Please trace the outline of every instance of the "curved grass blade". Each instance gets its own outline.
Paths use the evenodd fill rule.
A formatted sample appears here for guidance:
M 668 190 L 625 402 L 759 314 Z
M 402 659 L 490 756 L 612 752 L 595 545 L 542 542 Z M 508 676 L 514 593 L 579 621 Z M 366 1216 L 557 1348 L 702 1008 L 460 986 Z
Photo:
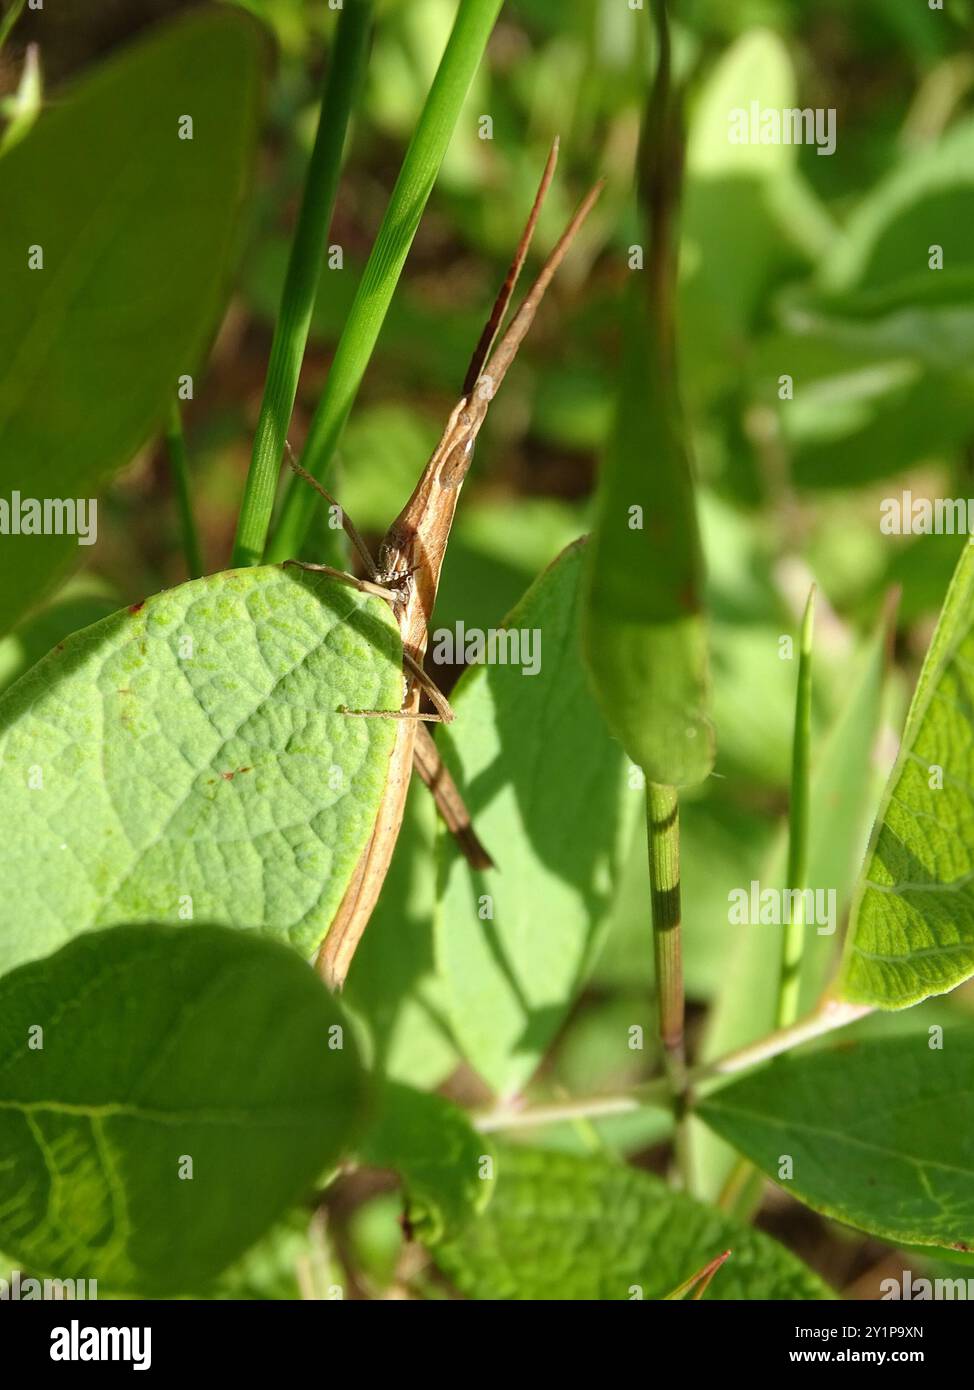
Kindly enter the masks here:
M 361 87 L 374 9 L 373 0 L 346 0 L 339 22 L 337 36 L 322 94 L 318 128 L 307 172 L 303 198 L 294 235 L 253 446 L 252 457 L 234 547 L 233 566 L 258 564 L 263 554 L 274 505 L 286 435 L 293 408 L 321 272 L 322 255 L 333 208 L 350 117 Z
M 304 465 L 321 481 L 326 483 L 333 453 L 346 423 L 468 90 L 490 37 L 502 0 L 461 0 L 455 24 L 406 156 L 335 353 L 322 398 L 313 418 L 304 453 Z M 293 479 L 267 557 L 282 560 L 298 555 L 312 515 L 314 500 L 310 490 L 294 486 Z

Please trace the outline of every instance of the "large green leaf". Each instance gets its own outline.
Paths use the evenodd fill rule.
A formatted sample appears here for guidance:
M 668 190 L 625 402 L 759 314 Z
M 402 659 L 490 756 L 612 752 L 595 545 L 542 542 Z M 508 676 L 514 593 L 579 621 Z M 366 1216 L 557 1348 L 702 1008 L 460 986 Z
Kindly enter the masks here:
M 638 278 L 631 289 L 616 421 L 603 464 L 591 550 L 583 628 L 586 659 L 607 724 L 631 758 L 652 782 L 681 785 L 702 781 L 713 767 L 714 735 L 709 716 L 707 653 L 701 598 L 703 573 L 685 425 L 643 304 L 644 288 Z
M 114 58 L 45 111 L 27 137 L 0 159 L 0 257 L 3 310 L 0 320 L 0 497 L 87 499 L 161 426 L 181 375 L 195 372 L 226 300 L 229 264 L 254 151 L 263 51 L 261 32 L 251 18 L 225 8 L 192 15 Z M 86 554 L 73 535 L 5 535 L 0 550 L 0 630 L 5 630 L 62 568 Z M 179 122 L 184 115 L 193 117 L 193 139 L 179 139 Z M 28 268 L 28 249 L 43 248 L 43 269 Z
M 371 1067 L 385 1078 L 431 1088 L 442 1084 L 461 1062 L 449 1026 L 442 982 L 436 974 L 434 960 L 434 913 L 437 894 L 436 843 L 437 814 L 427 787 L 415 776 L 410 786 L 403 824 L 388 873 L 343 990 L 343 1003 L 364 1021 L 372 1048 Z
M 274 566 L 215 575 L 165 592 L 67 638 L 0 698 L 0 838 L 5 846 L 0 883 L 7 904 L 0 927 L 0 969 L 46 954 L 81 931 L 123 922 L 204 920 L 229 925 L 262 927 L 308 953 L 325 935 L 373 823 L 395 732 L 394 720 L 351 718 L 337 707 L 397 709 L 402 697 L 401 647 L 388 605 L 345 586 Z
M 888 785 L 854 903 L 840 988 L 845 998 L 886 1008 L 901 1008 L 950 989 L 974 973 L 974 539 L 962 553 L 911 704 L 899 756 Z
M 453 1234 L 487 1205 L 492 1192 L 491 1151 L 484 1138 L 476 1133 L 463 1111 L 441 1097 L 392 1082 L 383 1088 L 376 1116 L 359 1149 L 359 1157 L 367 1165 L 391 1170 L 401 1175 L 407 1200 L 407 1216 L 418 1237 L 433 1245 L 446 1233 Z
M 455 698 L 457 720 L 444 747 L 478 831 L 498 868 L 474 874 L 449 840 L 443 837 L 443 890 L 436 921 L 437 954 L 454 1032 L 471 1063 L 497 1093 L 517 1091 L 534 1071 L 562 1023 L 591 966 L 642 796 L 626 787 L 623 753 L 610 739 L 590 694 L 578 651 L 579 593 L 584 547 L 575 544 L 544 573 L 505 621 L 505 627 L 540 634 L 540 671 L 531 676 L 512 664 L 477 666 L 462 678 Z
M 300 1206 L 292 1209 L 238 1260 L 225 1269 L 205 1297 L 228 1301 L 293 1300 L 309 1296 L 300 1279 L 306 1270 L 311 1276 L 308 1282 L 315 1291 L 312 1296 L 327 1298 L 329 1286 L 340 1283 L 340 1275 L 321 1255 L 320 1248 L 316 1247 L 314 1213 Z
M 942 1048 L 931 1047 L 928 1034 L 857 1042 L 797 1058 L 788 1058 L 724 1088 L 700 1104 L 699 1114 L 773 1179 L 780 1181 L 782 1159 L 791 1157 L 794 1174 L 781 1186 L 815 1209 L 893 1241 L 968 1247 L 974 1246 L 974 1031 L 958 1029 L 944 1033 Z
M 620 1300 L 661 1298 L 728 1247 L 733 1253 L 705 1294 L 708 1299 L 821 1299 L 830 1297 L 829 1289 L 791 1254 L 765 1235 L 729 1220 L 725 1215 L 667 1187 L 658 1177 L 600 1158 L 584 1158 L 508 1146 L 498 1149 L 495 1193 L 486 1211 L 457 1237 L 436 1247 L 433 1258 L 463 1294 L 480 1300 Z
M 356 1126 L 364 1095 L 364 1075 L 338 1005 L 296 954 L 258 935 L 216 927 L 123 927 L 82 937 L 46 960 L 22 966 L 0 981 L 0 1243 L 26 1267 L 45 1276 L 97 1279 L 103 1291 L 160 1295 L 197 1291 L 256 1240 L 336 1161 Z

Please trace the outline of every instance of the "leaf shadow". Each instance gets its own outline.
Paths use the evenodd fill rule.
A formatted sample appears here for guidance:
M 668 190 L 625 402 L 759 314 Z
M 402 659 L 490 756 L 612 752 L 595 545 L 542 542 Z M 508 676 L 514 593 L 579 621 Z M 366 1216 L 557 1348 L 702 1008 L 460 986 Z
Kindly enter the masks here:
M 574 583 L 569 603 L 532 590 L 504 622 L 506 627 L 541 626 L 543 658 L 539 674 L 530 677 L 504 665 L 483 666 L 465 679 L 487 682 L 499 748 L 494 758 L 467 781 L 463 777 L 448 729 L 443 749 L 475 825 L 489 825 L 488 810 L 501 793 L 512 792 L 518 808 L 518 824 L 542 869 L 569 887 L 583 905 L 586 921 L 584 943 L 579 952 L 570 993 L 572 999 L 587 975 L 600 929 L 612 905 L 612 880 L 624 857 L 620 784 L 624 762 L 623 750 L 611 741 L 590 689 L 578 641 L 581 595 L 582 543 L 576 541 L 554 564 L 575 568 L 562 573 L 562 584 Z M 498 933 L 485 921 L 484 941 L 526 1020 L 517 1047 L 528 1051 L 545 1052 L 569 1004 L 532 1006 L 517 967 Z M 498 862 L 495 870 L 475 873 L 458 861 L 459 853 L 451 843 L 441 856 L 441 892 L 451 871 L 468 874 L 474 901 L 491 892 L 492 880 L 505 874 L 504 853 L 485 830 L 487 846 Z M 615 762 L 617 775 L 607 775 L 607 765 Z M 549 569 L 538 584 L 554 577 Z M 609 847 L 619 844 L 616 857 Z

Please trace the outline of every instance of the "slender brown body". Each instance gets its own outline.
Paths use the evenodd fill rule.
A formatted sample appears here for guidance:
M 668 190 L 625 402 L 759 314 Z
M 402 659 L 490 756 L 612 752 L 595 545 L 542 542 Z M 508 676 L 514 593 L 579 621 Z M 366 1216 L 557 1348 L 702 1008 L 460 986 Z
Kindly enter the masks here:
M 474 444 L 492 400 L 533 320 L 537 307 L 574 237 L 601 191 L 600 185 L 593 189 L 576 213 L 490 359 L 489 370 L 482 370 L 525 258 L 540 208 L 555 169 L 557 141 L 550 155 L 532 212 L 510 271 L 471 364 L 464 394 L 452 413 L 442 437 L 409 500 L 383 539 L 378 558 L 378 582 L 395 593 L 394 607 L 405 653 L 421 668 L 443 562 L 462 484 L 470 465 Z M 332 989 L 341 988 L 386 876 L 402 822 L 417 743 L 422 690 L 418 681 L 407 674 L 405 695 L 382 801 L 368 842 L 318 956 L 318 971 Z M 418 763 L 429 768 L 436 747 L 424 739 Z
M 466 396 L 456 407 L 442 439 L 407 504 L 389 530 L 379 552 L 380 582 L 392 586 L 398 583 L 404 599 L 394 607 L 404 648 L 420 666 L 425 656 L 430 619 L 460 489 L 471 458 L 474 435 L 469 434 L 473 421 Z M 419 720 L 407 718 L 399 720 L 384 793 L 372 832 L 318 958 L 319 971 L 331 988 L 340 988 L 385 879 L 402 822 L 415 753 Z M 403 713 L 418 713 L 422 694 L 418 681 L 407 679 Z

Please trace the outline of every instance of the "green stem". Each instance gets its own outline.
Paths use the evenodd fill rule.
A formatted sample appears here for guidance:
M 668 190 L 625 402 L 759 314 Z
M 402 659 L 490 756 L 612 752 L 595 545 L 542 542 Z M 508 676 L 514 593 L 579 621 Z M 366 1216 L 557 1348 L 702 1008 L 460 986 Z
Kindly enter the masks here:
M 693 1084 L 710 1081 L 749 1069 L 807 1042 L 857 1021 L 872 1012 L 872 1006 L 852 1003 L 827 995 L 816 1009 L 801 1019 L 694 1070 L 690 1079 Z
M 682 963 L 678 796 L 675 788 L 647 782 L 646 795 L 649 862 L 659 1035 L 662 1049 L 665 1074 L 670 1088 L 676 1124 L 675 1141 L 678 1166 L 683 1185 L 690 1187 L 690 1161 L 686 1115 L 687 1101 L 687 1076 L 684 1035 L 685 1002 Z
M 317 132 L 309 164 L 278 315 L 244 497 L 233 552 L 233 566 L 258 564 L 262 559 L 274 506 L 284 445 L 294 405 L 321 272 L 325 243 L 335 200 L 350 117 L 361 86 L 374 10 L 374 0 L 346 0 L 339 22 L 336 41 L 322 91 Z
M 310 426 L 303 457 L 304 466 L 326 486 L 334 452 L 349 415 L 466 96 L 490 37 L 502 0 L 461 0 L 454 26 L 411 142 L 337 347 L 322 396 Z M 298 556 L 316 503 L 314 491 L 292 479 L 267 556 L 275 562 Z
M 203 570 L 198 534 L 193 514 L 189 482 L 187 454 L 179 406 L 174 402 L 166 432 L 166 442 L 172 473 L 176 488 L 182 543 L 188 574 L 191 579 L 201 577 Z
M 478 1132 L 485 1133 L 581 1120 L 592 1120 L 632 1113 L 653 1102 L 652 1098 L 657 1092 L 651 1092 L 648 1098 L 639 1091 L 617 1095 L 581 1098 L 545 1104 L 521 1110 L 503 1108 L 485 1112 L 475 1117 L 474 1123 Z M 668 1107 L 670 1103 L 668 1086 L 659 1091 L 661 1102 Z
M 807 1042 L 854 1023 L 872 1012 L 871 1006 L 853 1004 L 827 996 L 812 1013 L 785 1029 L 778 1030 L 713 1062 L 688 1070 L 686 1081 L 693 1092 L 708 1092 L 727 1077 L 756 1066 Z M 481 1132 L 523 1128 L 581 1118 L 596 1118 L 629 1113 L 647 1106 L 673 1110 L 672 1088 L 667 1077 L 640 1085 L 622 1094 L 580 1098 L 519 1110 L 500 1108 L 474 1115 L 474 1126 Z
M 650 321 L 653 328 L 659 366 L 673 395 L 677 389 L 676 321 L 675 316 L 678 273 L 679 239 L 677 228 L 682 196 L 684 149 L 681 94 L 673 88 L 669 20 L 667 0 L 654 0 L 653 9 L 658 52 L 657 65 L 640 139 L 638 185 L 649 228 L 649 245 L 646 283 L 651 303 Z
M 751 1221 L 762 1200 L 764 1183 L 763 1176 L 747 1158 L 739 1157 L 727 1179 L 717 1201 L 717 1206 L 744 1225 Z
M 785 1028 L 794 1022 L 799 1012 L 802 962 L 805 938 L 804 891 L 808 885 L 809 770 L 811 735 L 811 667 L 815 590 L 813 584 L 806 605 L 801 630 L 793 747 L 790 806 L 787 887 L 793 891 L 791 921 L 785 924 L 782 945 L 782 960 L 776 1016 L 776 1027 Z

